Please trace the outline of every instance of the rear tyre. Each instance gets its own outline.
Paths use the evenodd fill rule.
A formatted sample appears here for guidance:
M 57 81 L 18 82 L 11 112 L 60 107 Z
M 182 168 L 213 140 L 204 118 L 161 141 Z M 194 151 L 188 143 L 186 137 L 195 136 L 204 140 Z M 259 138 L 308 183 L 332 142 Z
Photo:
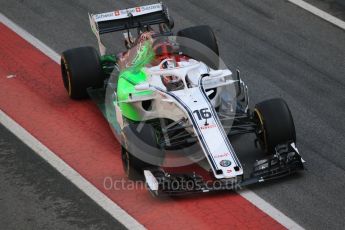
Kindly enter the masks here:
M 180 48 L 183 54 L 195 59 L 203 62 L 210 67 L 214 69 L 218 69 L 219 63 L 219 50 L 217 41 L 213 31 L 209 26 L 205 25 L 200 25 L 202 26 L 197 26 L 188 28 L 178 31 L 177 36 L 179 37 L 183 37 L 191 39 L 197 41 L 198 43 L 186 44 L 183 39 L 178 40 L 178 43 L 180 43 Z M 205 45 L 208 49 L 204 48 Z M 197 44 L 199 43 L 203 45 Z
M 157 141 L 156 132 L 152 125 L 139 123 L 139 124 L 134 123 L 130 123 L 127 127 L 124 128 L 124 142 L 122 148 L 122 159 L 123 167 L 127 177 L 133 180 L 139 180 L 143 179 L 143 170 L 148 169 L 154 169 L 158 168 L 163 164 L 164 160 L 164 153 L 159 147 Z
M 255 106 L 253 117 L 258 126 L 256 134 L 259 141 L 261 147 L 263 151 L 269 154 L 275 153 L 275 147 L 280 144 L 283 144 L 289 142 L 296 142 L 296 135 L 295 128 L 292 116 L 289 108 L 286 102 L 283 99 L 277 98 L 261 102 Z
M 97 51 L 92 47 L 81 47 L 79 48 L 71 49 L 66 51 L 62 53 L 61 60 L 61 66 L 62 80 L 70 98 L 75 99 L 83 99 L 88 98 L 87 89 L 91 87 L 92 88 L 99 88 L 103 86 L 104 82 L 104 78 L 102 70 L 100 61 L 100 57 Z

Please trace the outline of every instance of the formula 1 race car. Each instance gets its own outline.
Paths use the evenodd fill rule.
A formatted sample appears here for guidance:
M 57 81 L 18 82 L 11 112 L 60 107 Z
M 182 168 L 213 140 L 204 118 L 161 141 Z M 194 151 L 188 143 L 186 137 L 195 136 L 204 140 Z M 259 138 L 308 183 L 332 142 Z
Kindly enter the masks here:
M 248 88 L 240 77 L 240 71 L 234 74 L 220 61 L 218 46 L 215 35 L 209 26 L 196 26 L 178 31 L 175 37 L 172 31 L 174 23 L 166 7 L 161 3 L 132 8 L 105 13 L 89 15 L 91 27 L 98 41 L 100 55 L 93 47 L 83 47 L 64 51 L 61 57 L 62 80 L 69 96 L 73 99 L 82 99 L 90 97 L 95 101 L 109 122 L 116 136 L 122 145 L 121 156 L 125 173 L 130 179 L 145 178 L 149 190 L 155 195 L 173 195 L 230 189 L 237 185 L 243 186 L 282 177 L 304 168 L 304 162 L 296 147 L 296 136 L 293 118 L 286 102 L 280 98 L 264 101 L 256 105 L 252 111 L 249 107 Z M 217 188 L 211 186 L 193 171 L 184 173 L 167 173 L 162 166 L 167 152 L 184 150 L 187 156 L 191 146 L 197 146 L 208 162 L 213 179 L 220 184 Z M 266 153 L 264 159 L 256 161 L 249 176 L 245 176 L 243 167 L 229 139 L 232 135 L 255 133 L 257 138 L 254 143 Z M 124 42 L 127 50 L 118 54 L 108 54 L 100 35 L 124 30 Z M 180 185 L 187 182 L 193 186 L 165 186 L 174 183 Z M 137 37 L 132 36 L 132 30 L 137 30 Z

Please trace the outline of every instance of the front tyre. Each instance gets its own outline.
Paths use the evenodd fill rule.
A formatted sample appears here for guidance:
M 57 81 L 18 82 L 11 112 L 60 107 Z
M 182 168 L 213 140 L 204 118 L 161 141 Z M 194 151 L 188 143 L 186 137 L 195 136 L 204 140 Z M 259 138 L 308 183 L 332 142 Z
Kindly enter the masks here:
M 296 135 L 294 123 L 290 110 L 286 102 L 283 99 L 277 98 L 264 101 L 256 105 L 253 116 L 254 120 L 258 126 L 256 133 L 258 139 L 261 147 L 263 151 L 269 154 L 273 154 L 275 151 L 275 147 L 280 144 L 284 144 L 290 142 L 296 142 Z
M 143 170 L 147 168 L 153 168 L 154 166 L 143 161 L 137 158 L 131 153 L 128 151 L 126 147 L 122 147 L 121 150 L 121 158 L 124 171 L 128 179 L 129 178 L 131 180 L 139 180 L 143 179 Z
M 144 123 L 131 123 L 123 129 L 124 138 L 121 155 L 123 166 L 126 176 L 130 179 L 134 180 L 138 180 L 143 178 L 143 170 L 148 169 L 155 169 L 159 167 L 163 164 L 164 160 L 164 153 L 159 147 L 157 140 L 156 132 L 152 125 Z
M 97 51 L 92 47 L 81 47 L 68 50 L 62 53 L 61 60 L 61 68 L 62 78 L 64 86 L 67 91 L 70 98 L 75 99 L 83 99 L 88 98 L 87 89 L 91 87 L 92 88 L 101 88 L 104 83 L 104 78 L 103 74 L 99 55 Z

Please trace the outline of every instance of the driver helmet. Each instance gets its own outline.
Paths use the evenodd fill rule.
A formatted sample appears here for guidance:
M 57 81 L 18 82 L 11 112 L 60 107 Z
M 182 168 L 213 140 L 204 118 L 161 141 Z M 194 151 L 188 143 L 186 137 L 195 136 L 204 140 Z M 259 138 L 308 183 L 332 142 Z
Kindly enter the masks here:
M 162 75 L 161 78 L 162 78 L 162 82 L 169 92 L 170 91 L 179 90 L 184 88 L 184 85 L 182 79 L 177 76 L 169 75 Z M 178 67 L 176 60 L 172 59 L 167 59 L 161 63 L 161 69 L 173 69 L 177 67 Z
M 173 55 L 174 51 L 172 44 L 164 38 L 158 38 L 158 39 L 154 41 L 153 46 L 154 51 L 157 59 L 160 61 L 164 60 L 164 59 L 168 58 Z

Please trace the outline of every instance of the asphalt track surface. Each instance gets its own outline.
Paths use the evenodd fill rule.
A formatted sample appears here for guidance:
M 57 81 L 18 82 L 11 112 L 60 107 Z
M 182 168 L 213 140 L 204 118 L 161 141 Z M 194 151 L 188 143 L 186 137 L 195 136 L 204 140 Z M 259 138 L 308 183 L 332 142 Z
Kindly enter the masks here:
M 345 1 L 343 0 L 309 0 L 305 1 L 315 6 L 320 9 L 325 11 L 338 18 L 342 20 L 345 20 Z
M 250 90 L 251 104 L 273 97 L 283 97 L 288 103 L 295 120 L 299 149 L 308 164 L 308 171 L 286 179 L 249 188 L 305 228 L 312 229 L 342 229 L 345 224 L 345 178 L 345 160 L 344 156 L 345 148 L 345 63 L 345 31 L 344 31 L 283 0 L 272 1 L 210 1 L 202 0 L 185 2 L 166 1 L 171 13 L 175 20 L 176 30 L 198 24 L 207 24 L 213 27 L 217 35 L 222 57 L 231 69 L 240 68 Z M 59 53 L 73 47 L 97 44 L 89 29 L 87 13 L 107 11 L 109 7 L 120 8 L 137 5 L 135 1 L 10 1 L 0 0 L 1 12 Z M 252 137 L 243 137 L 234 143 L 240 159 L 249 163 L 253 155 L 260 155 L 253 145 L 248 145 L 247 141 L 252 141 Z M 122 49 L 122 42 L 119 42 L 118 51 Z M 144 0 L 139 4 L 146 4 Z
M 0 225 L 1 229 L 85 229 L 125 229 L 121 224 L 114 219 L 93 201 L 39 157 L 16 137 L 1 125 L 0 128 L 0 146 L 1 150 L 0 157 L 0 182 L 1 186 L 0 201 L 1 205 L 0 220 Z

